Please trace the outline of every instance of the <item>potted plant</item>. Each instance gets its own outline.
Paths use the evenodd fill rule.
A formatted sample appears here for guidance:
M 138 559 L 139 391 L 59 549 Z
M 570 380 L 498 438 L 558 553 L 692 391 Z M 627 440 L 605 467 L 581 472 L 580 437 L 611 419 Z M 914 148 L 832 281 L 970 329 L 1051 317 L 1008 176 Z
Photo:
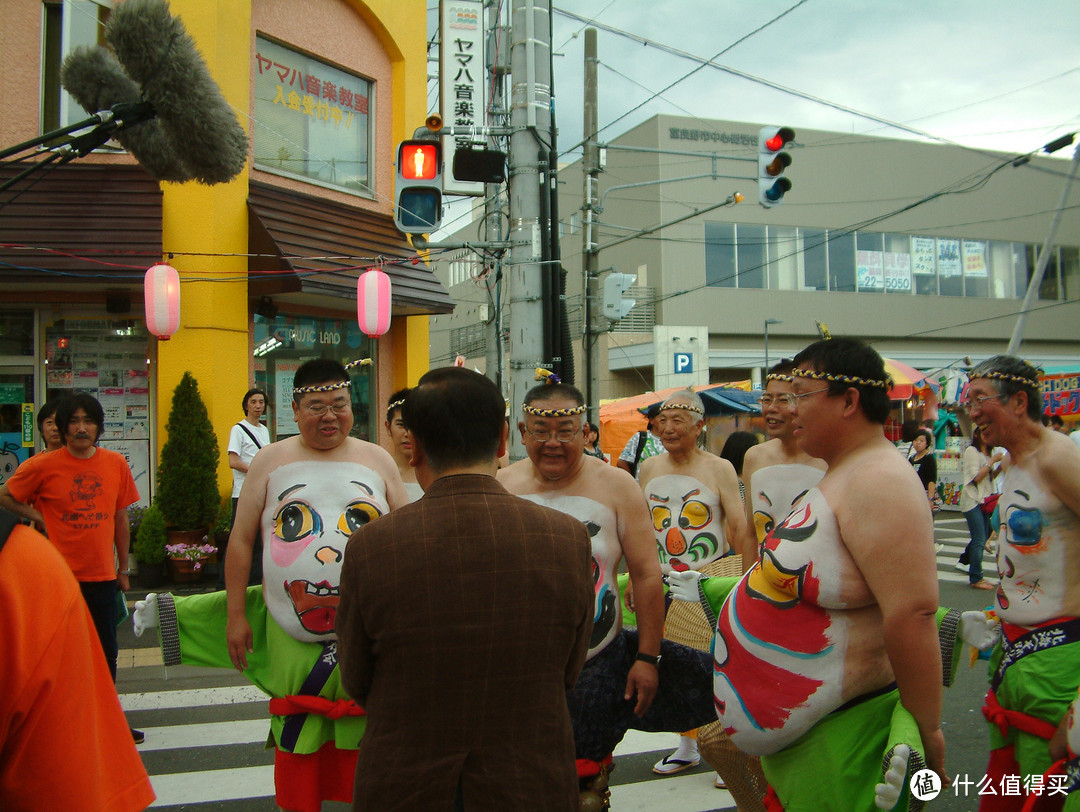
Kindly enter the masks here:
M 232 526 L 232 500 L 230 495 L 226 494 L 221 500 L 215 522 L 213 526 L 213 536 L 215 544 L 220 548 L 223 544 L 227 543 Z
M 164 579 L 164 565 L 167 543 L 165 519 L 155 504 L 145 509 L 140 508 L 139 520 L 133 533 L 134 537 L 132 555 L 138 563 L 137 572 L 137 580 L 140 586 L 147 589 L 153 589 L 161 585 Z
M 206 407 L 199 393 L 197 382 L 190 372 L 185 372 L 173 395 L 171 408 L 166 426 L 168 438 L 161 451 L 157 474 L 157 491 L 154 503 L 164 516 L 171 544 L 200 544 L 217 516 L 220 497 L 217 478 L 219 447 Z
M 165 550 L 168 556 L 169 567 L 172 580 L 179 583 L 200 581 L 206 572 L 205 565 L 217 551 L 217 547 L 209 543 L 207 537 L 203 536 L 202 543 L 187 543 L 167 544 Z

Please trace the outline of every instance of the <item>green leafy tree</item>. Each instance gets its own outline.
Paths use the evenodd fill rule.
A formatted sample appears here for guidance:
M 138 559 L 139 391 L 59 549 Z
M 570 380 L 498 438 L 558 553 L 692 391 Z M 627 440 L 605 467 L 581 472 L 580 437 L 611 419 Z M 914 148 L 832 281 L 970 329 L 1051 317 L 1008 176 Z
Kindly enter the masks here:
M 197 382 L 190 372 L 186 372 L 174 391 L 171 409 L 166 426 L 168 438 L 161 451 L 157 475 L 158 488 L 154 504 L 160 509 L 169 527 L 188 530 L 210 527 L 216 519 L 220 497 L 217 480 L 217 468 L 219 447 L 207 409 L 199 393 Z
M 165 560 L 167 537 L 165 519 L 156 504 L 148 508 L 143 512 L 133 545 L 132 551 L 135 559 L 142 564 L 160 564 Z

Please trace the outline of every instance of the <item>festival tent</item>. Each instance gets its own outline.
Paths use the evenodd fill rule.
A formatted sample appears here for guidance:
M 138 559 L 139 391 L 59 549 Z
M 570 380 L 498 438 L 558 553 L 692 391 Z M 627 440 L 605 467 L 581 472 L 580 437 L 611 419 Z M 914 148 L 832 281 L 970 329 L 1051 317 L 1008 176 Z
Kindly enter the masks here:
M 617 458 L 633 434 L 647 428 L 647 420 L 644 415 L 649 406 L 663 402 L 667 397 L 687 387 L 672 387 L 625 398 L 600 405 L 600 425 L 601 449 L 613 460 Z M 692 387 L 701 397 L 706 408 L 706 416 L 746 414 L 760 414 L 760 408 L 756 403 L 761 391 L 748 391 L 749 382 L 745 382 L 746 389 L 739 383 L 701 385 Z
M 892 379 L 894 385 L 889 391 L 890 400 L 906 400 L 911 398 L 915 392 L 936 391 L 937 387 L 935 383 L 918 370 L 902 362 L 893 359 L 883 358 L 886 372 Z

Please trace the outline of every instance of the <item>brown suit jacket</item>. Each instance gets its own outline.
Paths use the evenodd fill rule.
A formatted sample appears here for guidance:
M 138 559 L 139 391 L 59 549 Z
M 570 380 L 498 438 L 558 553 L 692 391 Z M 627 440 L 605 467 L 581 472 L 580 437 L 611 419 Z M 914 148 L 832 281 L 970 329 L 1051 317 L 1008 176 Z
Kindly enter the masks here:
M 466 810 L 536 810 L 573 812 L 579 806 L 573 737 L 564 693 L 575 684 L 586 655 L 592 624 L 593 600 L 590 541 L 585 526 L 567 515 L 512 496 L 490 476 L 460 475 L 438 479 L 421 500 L 393 511 L 354 533 L 346 548 L 336 626 L 343 686 L 368 711 L 367 728 L 359 749 L 353 809 L 374 812 L 449 812 L 459 787 Z

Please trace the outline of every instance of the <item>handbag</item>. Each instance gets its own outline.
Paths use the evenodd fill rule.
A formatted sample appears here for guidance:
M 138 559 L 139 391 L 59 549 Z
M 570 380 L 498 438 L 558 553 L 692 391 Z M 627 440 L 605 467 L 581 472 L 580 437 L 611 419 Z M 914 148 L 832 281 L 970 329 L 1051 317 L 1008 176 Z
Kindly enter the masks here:
M 980 502 L 980 508 L 983 513 L 987 515 L 992 515 L 998 504 L 1000 497 L 1000 493 L 993 493 Z

